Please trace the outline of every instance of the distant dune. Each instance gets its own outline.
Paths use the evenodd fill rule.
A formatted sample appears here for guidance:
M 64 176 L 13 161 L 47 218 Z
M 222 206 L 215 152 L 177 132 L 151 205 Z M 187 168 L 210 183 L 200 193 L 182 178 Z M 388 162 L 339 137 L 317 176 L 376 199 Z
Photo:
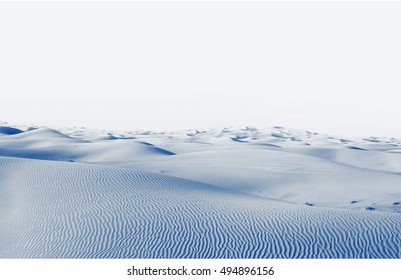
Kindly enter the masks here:
M 6 135 L 11 135 L 18 134 L 24 131 L 11 127 L 1 126 L 0 127 L 0 136 L 1 134 Z
M 262 130 L 250 127 L 168 132 L 133 131 L 121 132 L 99 131 L 82 128 L 30 128 L 5 125 L 0 127 L 0 258 L 401 258 L 401 153 L 401 141 L 393 138 L 350 139 L 278 127 Z

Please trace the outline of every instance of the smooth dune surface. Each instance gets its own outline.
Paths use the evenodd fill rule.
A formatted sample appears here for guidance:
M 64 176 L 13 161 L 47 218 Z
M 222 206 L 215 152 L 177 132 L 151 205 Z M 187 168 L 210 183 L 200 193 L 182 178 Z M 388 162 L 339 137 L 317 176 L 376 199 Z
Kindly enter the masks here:
M 114 132 L 75 128 L 17 127 L 4 123 L 0 141 L 0 257 L 5 258 L 401 258 L 401 155 L 393 151 L 401 148 L 399 140 L 391 138 L 369 138 L 349 139 L 278 127 L 262 130 L 254 128 L 231 128 L 169 132 L 134 131 Z

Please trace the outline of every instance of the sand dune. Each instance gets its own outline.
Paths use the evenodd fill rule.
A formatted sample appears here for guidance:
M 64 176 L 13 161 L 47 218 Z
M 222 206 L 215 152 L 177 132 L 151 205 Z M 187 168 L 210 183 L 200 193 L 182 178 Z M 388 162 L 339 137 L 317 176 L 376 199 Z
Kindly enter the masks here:
M 17 129 L 12 127 L 0 126 L 0 136 L 1 134 L 6 135 L 13 135 L 18 134 L 24 131 L 21 131 L 23 130 Z
M 351 211 L 293 205 L 227 190 L 213 186 L 159 174 L 92 165 L 5 158 L 0 159 L 2 181 L 0 187 L 3 197 L 2 209 L 0 218 L 2 226 L 0 246 L 1 257 L 58 258 L 128 258 L 132 257 L 147 258 L 161 257 L 176 258 L 224 258 L 237 257 L 246 258 L 275 257 L 285 258 L 314 257 L 400 257 L 400 237 L 398 233 L 401 219 L 399 214 Z
M 397 139 L 347 139 L 307 132 L 289 130 L 281 127 L 264 130 L 254 128 L 236 129 L 232 128 L 161 133 L 139 132 L 102 132 L 83 129 L 66 129 L 58 130 L 43 128 L 26 130 L 10 127 L 1 130 L 0 143 L 0 258 L 9 258 L 401 258 L 401 203 L 399 154 L 392 152 L 399 144 Z

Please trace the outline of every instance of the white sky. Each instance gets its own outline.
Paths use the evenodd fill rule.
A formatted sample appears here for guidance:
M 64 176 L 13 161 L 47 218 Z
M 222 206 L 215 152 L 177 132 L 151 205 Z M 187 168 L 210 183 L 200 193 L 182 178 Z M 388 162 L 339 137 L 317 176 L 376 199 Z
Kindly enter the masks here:
M 201 127 L 254 125 L 261 128 L 277 125 L 348 136 L 384 135 L 401 137 L 401 114 L 399 98 L 401 91 L 401 3 L 284 3 L 266 2 L 148 3 L 10 3 L 0 2 L 0 120 L 15 123 L 48 125 L 87 126 L 97 128 L 170 130 Z

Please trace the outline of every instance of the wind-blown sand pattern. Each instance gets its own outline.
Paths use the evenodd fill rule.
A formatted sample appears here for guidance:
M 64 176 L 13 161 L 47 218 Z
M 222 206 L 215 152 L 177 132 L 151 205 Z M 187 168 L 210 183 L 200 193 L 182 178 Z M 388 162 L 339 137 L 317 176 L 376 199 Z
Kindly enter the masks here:
M 401 258 L 401 155 L 397 152 L 401 147 L 397 139 L 345 139 L 278 128 L 263 131 L 251 128 L 177 132 L 173 133 L 131 132 L 117 133 L 76 129 L 53 130 L 48 128 L 9 127 L 5 123 L 0 130 L 0 258 Z M 383 164 L 375 165 L 374 160 Z

